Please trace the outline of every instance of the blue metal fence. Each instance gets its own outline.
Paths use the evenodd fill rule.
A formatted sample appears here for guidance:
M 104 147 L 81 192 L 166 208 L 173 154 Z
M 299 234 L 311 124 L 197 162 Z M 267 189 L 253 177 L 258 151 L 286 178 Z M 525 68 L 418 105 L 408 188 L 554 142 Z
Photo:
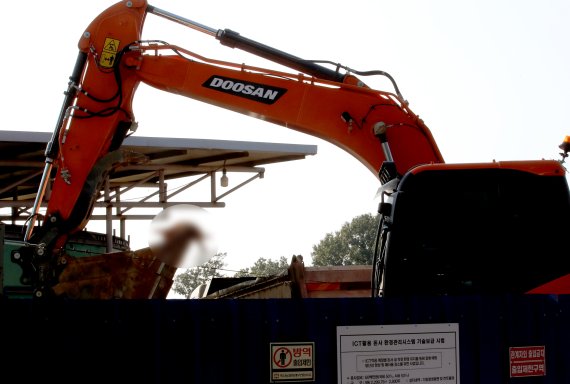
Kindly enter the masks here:
M 54 301 L 4 300 L 0 301 L 4 357 L 0 365 L 4 376 L 14 374 L 26 383 L 34 379 L 57 379 L 61 382 L 142 383 L 268 383 L 270 379 L 270 342 L 315 342 L 316 383 L 337 383 L 336 327 L 346 325 L 459 323 L 461 384 L 528 383 L 570 384 L 570 296 L 475 296 L 392 299 L 214 300 L 121 301 Z M 546 377 L 509 378 L 509 347 L 543 345 L 546 349 Z

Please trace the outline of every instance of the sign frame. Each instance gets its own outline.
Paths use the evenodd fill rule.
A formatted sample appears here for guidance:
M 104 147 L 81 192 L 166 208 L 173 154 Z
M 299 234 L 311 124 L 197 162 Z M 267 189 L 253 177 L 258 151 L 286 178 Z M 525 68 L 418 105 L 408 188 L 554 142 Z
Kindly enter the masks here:
M 546 345 L 535 345 L 533 346 L 525 346 L 509 347 L 509 378 L 546 376 Z M 518 366 L 521 368 L 519 372 Z
M 269 347 L 270 355 L 270 383 L 312 382 L 315 381 L 315 342 L 271 342 Z
M 363 325 L 357 326 L 337 326 L 337 384 L 359 384 L 367 382 L 409 384 L 437 378 L 436 382 L 444 384 L 460 384 L 459 335 L 459 323 L 427 324 Z

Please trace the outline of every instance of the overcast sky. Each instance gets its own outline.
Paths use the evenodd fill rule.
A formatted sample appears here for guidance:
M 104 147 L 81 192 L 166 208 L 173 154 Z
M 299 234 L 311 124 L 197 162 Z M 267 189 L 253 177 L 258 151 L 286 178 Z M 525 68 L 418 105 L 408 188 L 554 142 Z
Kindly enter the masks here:
M 405 98 L 430 128 L 447 162 L 481 162 L 499 160 L 558 158 L 558 146 L 570 130 L 566 117 L 570 98 L 570 58 L 567 38 L 570 34 L 570 1 L 412 1 L 356 0 L 349 2 L 319 1 L 190 1 L 156 0 L 150 4 L 215 28 L 230 28 L 250 38 L 306 59 L 327 59 L 361 70 L 382 69 L 394 76 Z M 260 257 L 273 258 L 302 254 L 309 262 L 312 245 L 357 215 L 375 211 L 378 203 L 373 198 L 380 183 L 366 168 L 343 151 L 315 138 L 188 99 L 141 86 L 135 97 L 134 112 L 139 124 L 138 135 L 313 144 L 318 145 L 318 154 L 305 160 L 266 167 L 265 179 L 254 182 L 226 199 L 227 208 L 211 211 L 220 224 L 220 251 L 228 253 L 228 269 L 237 269 L 249 266 Z M 114 2 L 110 1 L 61 1 L 51 2 L 31 0 L 4 2 L 0 20 L 0 31 L 5 43 L 0 68 L 2 79 L 2 130 L 52 131 L 63 99 L 63 95 L 77 52 L 77 41 L 92 19 Z M 165 40 L 208 57 L 268 67 L 271 63 L 220 45 L 215 39 L 148 15 L 143 38 Z M 145 231 L 130 225 L 133 249 L 146 246 Z M 374 88 L 391 91 L 390 85 L 382 78 L 364 78 L 365 82 Z

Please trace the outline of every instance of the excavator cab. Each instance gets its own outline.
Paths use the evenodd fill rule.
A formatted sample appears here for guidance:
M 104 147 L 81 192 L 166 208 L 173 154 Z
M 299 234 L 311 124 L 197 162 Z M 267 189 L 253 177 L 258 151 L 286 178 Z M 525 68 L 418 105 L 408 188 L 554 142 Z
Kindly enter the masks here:
M 384 205 L 380 238 L 376 277 L 381 296 L 431 295 L 514 294 L 528 293 L 557 279 L 566 277 L 565 288 L 559 283 L 555 289 L 570 290 L 570 258 L 567 239 L 570 232 L 570 198 L 564 171 L 557 161 L 547 162 L 523 162 L 497 163 L 463 166 L 436 165 L 419 167 L 407 173 Z

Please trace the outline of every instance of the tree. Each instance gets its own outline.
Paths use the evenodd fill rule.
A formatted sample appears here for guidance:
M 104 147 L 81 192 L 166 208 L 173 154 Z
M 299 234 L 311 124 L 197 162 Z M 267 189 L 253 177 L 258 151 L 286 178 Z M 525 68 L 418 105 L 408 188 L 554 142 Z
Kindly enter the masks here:
M 316 245 L 313 246 L 312 258 L 314 266 L 343 265 L 371 265 L 373 261 L 373 251 L 378 225 L 378 215 L 367 214 L 363 214 L 352 219 L 350 223 L 346 222 L 339 231 L 332 233 L 327 233 L 323 239 Z
M 255 276 L 257 277 L 274 275 L 281 272 L 285 270 L 289 267 L 289 262 L 286 257 L 283 256 L 278 260 L 267 259 L 262 257 L 257 260 L 252 267 L 243 269 L 236 273 L 235 277 Z
M 212 259 L 200 266 L 188 269 L 184 272 L 176 275 L 172 289 L 177 293 L 185 296 L 188 300 L 195 288 L 205 283 L 210 279 L 214 277 L 223 277 L 218 271 L 225 266 L 224 258 L 226 257 L 227 253 L 217 253 Z

